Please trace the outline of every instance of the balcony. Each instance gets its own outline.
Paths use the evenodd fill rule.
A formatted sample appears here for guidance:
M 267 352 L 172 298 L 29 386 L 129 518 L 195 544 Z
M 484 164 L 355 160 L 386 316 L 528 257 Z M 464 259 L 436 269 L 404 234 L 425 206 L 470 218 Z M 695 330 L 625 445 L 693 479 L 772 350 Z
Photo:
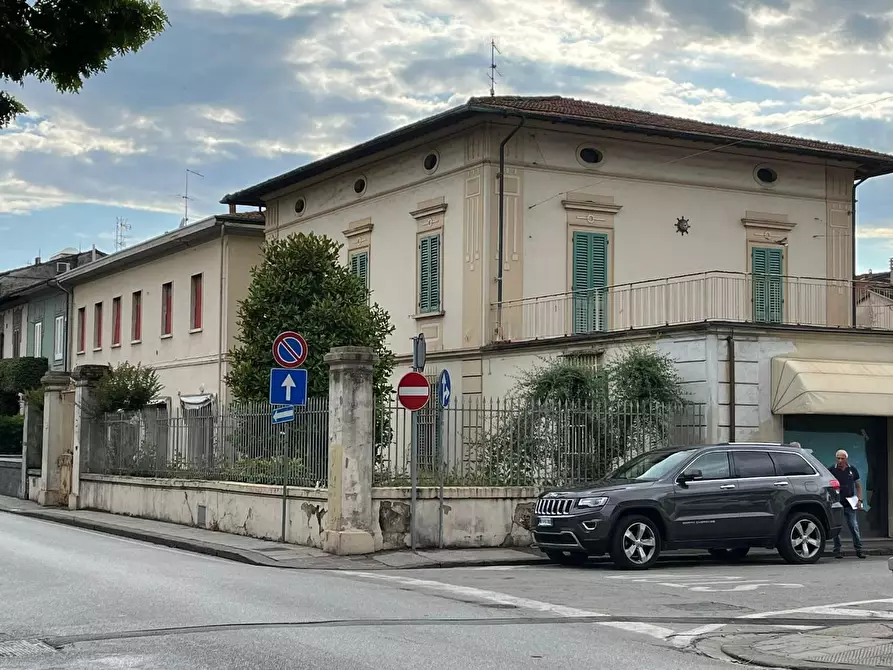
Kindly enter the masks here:
M 855 298 L 857 327 L 875 330 L 893 330 L 893 287 L 875 283 L 791 276 L 779 277 L 717 271 L 618 285 L 597 289 L 534 297 L 491 305 L 491 342 L 520 342 L 602 332 L 614 332 L 707 322 L 757 323 L 768 325 L 793 325 L 832 328 L 848 328 L 852 326 L 853 302 Z

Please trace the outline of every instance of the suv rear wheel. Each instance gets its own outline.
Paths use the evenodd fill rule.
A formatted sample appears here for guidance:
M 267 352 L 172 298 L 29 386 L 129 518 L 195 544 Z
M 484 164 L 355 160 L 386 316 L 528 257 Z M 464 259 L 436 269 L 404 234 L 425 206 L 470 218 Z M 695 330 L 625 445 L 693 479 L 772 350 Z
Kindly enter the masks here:
M 822 524 L 814 515 L 807 512 L 794 511 L 789 516 L 785 524 L 779 539 L 778 550 L 786 562 L 793 564 L 811 564 L 816 562 L 823 556 L 826 541 L 824 528 Z
M 545 552 L 548 559 L 552 562 L 564 565 L 577 566 L 582 565 L 588 560 L 588 556 L 584 553 L 555 550 L 550 550 Z
M 647 517 L 640 515 L 632 515 L 623 518 L 619 521 L 612 537 L 610 548 L 610 554 L 613 561 L 618 567 L 625 569 L 646 569 L 655 563 L 660 553 L 660 533 L 655 523 Z

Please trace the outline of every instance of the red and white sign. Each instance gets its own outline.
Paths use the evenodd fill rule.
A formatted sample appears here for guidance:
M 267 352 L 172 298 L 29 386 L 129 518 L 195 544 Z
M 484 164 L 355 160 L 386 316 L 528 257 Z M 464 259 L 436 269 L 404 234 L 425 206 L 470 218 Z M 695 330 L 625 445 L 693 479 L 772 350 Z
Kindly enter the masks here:
M 422 408 L 427 404 L 430 394 L 430 386 L 428 380 L 421 374 L 417 372 L 409 372 L 402 377 L 398 385 L 397 394 L 399 403 L 406 409 L 412 411 L 416 411 Z

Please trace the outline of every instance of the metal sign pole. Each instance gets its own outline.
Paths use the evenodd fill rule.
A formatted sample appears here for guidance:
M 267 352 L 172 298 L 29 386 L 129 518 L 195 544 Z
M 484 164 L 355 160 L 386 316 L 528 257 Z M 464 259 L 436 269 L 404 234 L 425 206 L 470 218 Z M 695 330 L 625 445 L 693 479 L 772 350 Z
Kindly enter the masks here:
M 281 530 L 281 540 L 284 544 L 286 540 L 287 512 L 287 498 L 288 470 L 287 447 L 284 443 L 283 438 L 285 434 L 285 430 L 279 430 L 279 446 L 281 451 L 282 469 L 282 491 Z
M 418 412 L 414 410 L 411 414 L 411 444 L 410 465 L 411 485 L 410 518 L 411 551 L 415 553 L 417 542 L 417 499 L 418 477 L 417 464 L 418 456 Z M 414 371 L 421 373 L 424 368 L 426 360 L 426 345 L 424 333 L 420 333 L 412 338 L 412 347 L 413 359 L 412 366 Z

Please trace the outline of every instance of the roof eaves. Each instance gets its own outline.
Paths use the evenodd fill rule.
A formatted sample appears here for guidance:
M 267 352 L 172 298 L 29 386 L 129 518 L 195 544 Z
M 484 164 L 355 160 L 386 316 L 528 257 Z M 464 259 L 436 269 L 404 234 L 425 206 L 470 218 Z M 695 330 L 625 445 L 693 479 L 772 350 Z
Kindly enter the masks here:
M 689 131 L 647 124 L 592 118 L 545 111 L 479 104 L 469 104 L 469 109 L 479 113 L 494 113 L 512 116 L 522 116 L 529 119 L 563 123 L 650 135 L 714 143 L 731 147 L 737 146 L 841 160 L 858 162 L 864 167 L 873 166 L 875 169 L 859 170 L 857 176 L 870 177 L 893 173 L 893 156 L 886 160 L 883 154 L 872 152 L 868 154 L 859 153 L 854 147 L 852 151 L 837 150 L 832 148 L 809 147 L 755 138 L 738 138 L 717 133 L 708 133 L 693 130 Z
M 215 215 L 195 223 L 160 235 L 134 246 L 112 254 L 64 273 L 57 277 L 58 281 L 67 284 L 77 284 L 94 276 L 115 271 L 124 263 L 130 265 L 134 262 L 149 258 L 167 249 L 205 234 L 210 230 L 222 224 Z
M 283 189 L 349 162 L 364 158 L 403 142 L 438 129 L 461 121 L 471 115 L 471 108 L 467 103 L 381 135 L 359 144 L 236 192 L 224 196 L 220 203 L 250 206 L 265 206 L 262 196 Z

